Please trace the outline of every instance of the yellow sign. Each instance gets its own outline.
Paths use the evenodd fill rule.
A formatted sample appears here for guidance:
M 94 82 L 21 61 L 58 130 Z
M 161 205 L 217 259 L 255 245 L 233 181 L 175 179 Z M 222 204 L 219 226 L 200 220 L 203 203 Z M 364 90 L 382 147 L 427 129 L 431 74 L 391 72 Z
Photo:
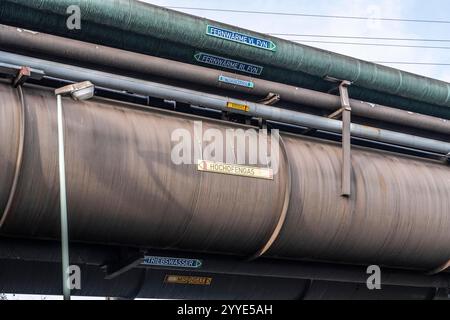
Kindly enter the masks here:
M 228 164 L 203 160 L 198 160 L 198 171 L 208 172 L 238 176 L 242 176 L 246 177 L 264 179 L 269 180 L 273 180 L 273 170 L 268 168 L 264 168 L 245 166 L 232 164 Z
M 249 107 L 247 105 L 239 104 L 231 102 L 228 102 L 227 105 L 228 108 L 237 110 L 247 112 L 249 112 Z
M 166 275 L 164 282 L 167 283 L 174 284 L 195 285 L 200 285 L 207 286 L 211 285 L 213 279 L 209 277 L 188 276 L 172 275 Z

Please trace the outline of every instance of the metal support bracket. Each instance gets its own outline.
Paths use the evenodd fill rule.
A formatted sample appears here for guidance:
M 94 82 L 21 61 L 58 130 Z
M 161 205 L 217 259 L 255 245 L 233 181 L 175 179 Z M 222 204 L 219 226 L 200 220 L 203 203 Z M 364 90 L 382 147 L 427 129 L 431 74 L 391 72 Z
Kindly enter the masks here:
M 45 75 L 44 71 L 31 68 L 23 66 L 13 65 L 5 63 L 0 63 L 0 74 L 6 75 L 8 77 L 13 77 L 13 84 L 15 88 L 22 84 L 28 79 L 41 80 Z
M 13 87 L 17 88 L 19 86 L 23 85 L 31 76 L 31 72 L 30 68 L 26 67 L 21 67 L 13 81 Z
M 337 119 L 341 118 L 344 110 L 345 109 L 341 108 L 339 109 L 328 116 L 329 119 Z
M 337 119 L 341 118 L 344 110 L 345 109 L 341 108 L 331 114 L 327 116 L 327 118 L 332 119 Z M 316 130 L 318 129 L 311 128 L 305 129 L 307 130 L 302 131 L 302 135 L 307 135 L 312 134 L 318 131 Z
M 348 87 L 352 83 L 348 81 L 342 81 L 339 87 L 340 96 L 341 104 L 341 108 L 340 113 L 342 113 L 342 176 L 341 195 L 347 197 L 351 195 L 351 139 L 351 109 L 348 91 Z
M 278 94 L 270 92 L 265 98 L 259 101 L 258 102 L 258 103 L 266 105 L 273 105 L 277 103 L 281 100 L 281 96 Z

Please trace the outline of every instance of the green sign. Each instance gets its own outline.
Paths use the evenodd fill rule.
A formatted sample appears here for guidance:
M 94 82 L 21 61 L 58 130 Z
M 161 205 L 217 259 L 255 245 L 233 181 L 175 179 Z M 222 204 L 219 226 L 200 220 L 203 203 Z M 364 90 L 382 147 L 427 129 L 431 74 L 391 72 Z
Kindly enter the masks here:
M 225 68 L 254 75 L 261 75 L 263 71 L 263 67 L 257 65 L 251 64 L 214 55 L 200 52 L 200 53 L 195 54 L 194 58 L 199 62 L 210 65 L 218 67 Z
M 250 81 L 247 81 L 235 78 L 234 78 L 221 75 L 219 77 L 219 82 L 221 82 L 237 86 L 240 86 L 250 88 L 254 88 L 254 83 Z
M 225 29 L 209 25 L 207 25 L 207 32 L 206 30 L 207 35 L 231 41 L 248 45 L 254 47 L 266 50 L 272 51 L 276 51 L 276 45 L 274 42 L 256 37 L 237 32 L 232 31 Z
M 202 265 L 202 261 L 197 259 L 191 259 L 181 258 L 169 257 L 149 256 L 145 256 L 140 265 L 147 266 L 155 266 L 166 267 L 189 268 L 200 268 Z

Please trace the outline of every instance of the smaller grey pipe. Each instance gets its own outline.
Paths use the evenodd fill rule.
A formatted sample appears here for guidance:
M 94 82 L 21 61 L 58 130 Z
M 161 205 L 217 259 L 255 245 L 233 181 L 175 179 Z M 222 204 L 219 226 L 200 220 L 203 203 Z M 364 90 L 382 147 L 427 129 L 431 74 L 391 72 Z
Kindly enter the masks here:
M 97 86 L 112 89 L 131 92 L 169 100 L 206 107 L 223 111 L 239 113 L 262 118 L 269 120 L 337 133 L 342 133 L 342 122 L 337 120 L 265 105 L 220 96 L 137 79 L 86 69 L 5 52 L 0 51 L 0 62 L 18 65 L 24 65 L 45 71 L 46 75 L 57 78 L 78 82 L 89 80 Z M 366 126 L 352 123 L 351 130 L 352 136 L 408 147 L 420 150 L 424 150 L 446 155 L 450 153 L 450 143 Z M 228 108 L 229 102 L 248 106 L 248 112 Z
M 333 111 L 340 109 L 340 98 L 334 95 L 319 92 L 279 83 L 253 78 L 213 69 L 188 64 L 117 49 L 41 33 L 34 32 L 7 26 L 0 25 L 0 47 L 6 50 L 19 51 L 28 55 L 38 54 L 97 66 L 117 69 L 122 71 L 153 75 L 211 87 L 222 88 L 257 96 L 266 96 L 271 92 L 279 94 L 282 100 Z M 450 121 L 430 116 L 418 114 L 394 108 L 352 99 L 350 101 L 353 115 L 439 133 L 450 134 Z M 251 88 L 223 83 L 218 80 L 221 75 L 253 83 L 255 87 Z

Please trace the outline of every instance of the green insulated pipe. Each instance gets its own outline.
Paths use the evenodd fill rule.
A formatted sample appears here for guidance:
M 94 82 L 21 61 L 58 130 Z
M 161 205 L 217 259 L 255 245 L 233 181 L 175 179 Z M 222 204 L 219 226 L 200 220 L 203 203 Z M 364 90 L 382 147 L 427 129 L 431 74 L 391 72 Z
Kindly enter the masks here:
M 198 54 L 204 53 L 236 60 L 250 64 L 263 67 L 263 70 L 253 69 L 254 75 L 275 81 L 286 82 L 319 90 L 325 90 L 327 85 L 322 79 L 327 76 L 352 81 L 355 87 L 351 93 L 352 97 L 389 105 L 393 104 L 412 111 L 446 118 L 450 118 L 450 84 L 433 79 L 299 44 L 209 20 L 133 0 L 2 0 L 0 6 L 0 23 L 12 25 L 79 39 L 182 61 L 190 63 L 210 64 L 218 61 Z M 72 5 L 79 5 L 81 16 L 81 30 L 68 30 L 66 23 L 67 19 L 70 15 L 67 10 Z

